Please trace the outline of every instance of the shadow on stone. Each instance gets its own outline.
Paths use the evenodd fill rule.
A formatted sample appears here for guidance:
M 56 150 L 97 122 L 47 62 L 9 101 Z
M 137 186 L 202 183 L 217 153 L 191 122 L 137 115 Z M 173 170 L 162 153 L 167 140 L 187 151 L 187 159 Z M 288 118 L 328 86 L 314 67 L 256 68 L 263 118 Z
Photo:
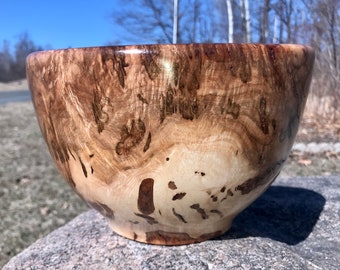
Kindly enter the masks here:
M 243 212 L 235 218 L 232 228 L 224 235 L 218 239 L 233 239 L 249 237 L 263 237 L 268 238 L 285 243 L 289 245 L 295 245 L 307 238 L 312 231 L 314 226 L 318 220 L 326 201 L 324 197 L 318 193 L 307 189 L 281 186 L 271 186 L 265 193 Z

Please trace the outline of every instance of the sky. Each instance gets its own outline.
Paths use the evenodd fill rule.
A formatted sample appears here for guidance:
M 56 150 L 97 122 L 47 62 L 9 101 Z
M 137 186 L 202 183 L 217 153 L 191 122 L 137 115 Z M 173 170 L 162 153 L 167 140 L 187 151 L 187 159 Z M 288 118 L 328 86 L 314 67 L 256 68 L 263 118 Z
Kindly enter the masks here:
M 81 1 L 67 0 L 60 0 L 56 1 L 50 0 L 0 0 L 0 50 L 4 40 L 8 40 L 13 47 L 21 33 L 26 32 L 36 45 L 47 47 L 51 49 L 59 49 L 71 47 L 85 47 L 106 45 L 115 40 L 114 36 L 116 30 L 112 22 L 112 14 L 117 5 L 117 0 L 85 0 Z

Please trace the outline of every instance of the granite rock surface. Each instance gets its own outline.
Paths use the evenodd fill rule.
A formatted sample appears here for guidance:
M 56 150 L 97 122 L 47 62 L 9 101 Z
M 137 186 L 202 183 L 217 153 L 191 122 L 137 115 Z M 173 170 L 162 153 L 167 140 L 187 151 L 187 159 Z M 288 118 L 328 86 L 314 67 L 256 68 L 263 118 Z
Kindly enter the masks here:
M 157 246 L 138 243 L 119 236 L 110 230 L 104 218 L 92 210 L 82 214 L 67 224 L 41 239 L 13 258 L 4 266 L 3 270 L 20 269 L 156 269 L 320 269 L 334 270 L 340 268 L 340 175 L 324 177 L 310 177 L 280 178 L 256 201 L 236 218 L 230 231 L 222 236 L 202 243 L 182 246 Z

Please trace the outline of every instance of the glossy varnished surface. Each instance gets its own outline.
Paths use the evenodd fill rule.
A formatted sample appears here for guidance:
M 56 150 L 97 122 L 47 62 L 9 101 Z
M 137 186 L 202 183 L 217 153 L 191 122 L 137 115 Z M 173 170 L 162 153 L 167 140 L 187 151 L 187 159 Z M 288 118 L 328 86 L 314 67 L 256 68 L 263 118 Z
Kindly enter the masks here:
M 291 148 L 302 114 L 308 92 L 314 55 L 309 47 L 296 45 L 210 44 L 186 45 L 163 45 L 95 48 L 48 51 L 30 55 L 27 62 L 27 75 L 40 126 L 58 168 L 76 192 L 97 210 L 110 219 L 111 228 L 121 234 L 134 240 L 157 244 L 181 244 L 201 241 L 222 233 L 230 227 L 233 218 L 263 192 L 278 174 Z

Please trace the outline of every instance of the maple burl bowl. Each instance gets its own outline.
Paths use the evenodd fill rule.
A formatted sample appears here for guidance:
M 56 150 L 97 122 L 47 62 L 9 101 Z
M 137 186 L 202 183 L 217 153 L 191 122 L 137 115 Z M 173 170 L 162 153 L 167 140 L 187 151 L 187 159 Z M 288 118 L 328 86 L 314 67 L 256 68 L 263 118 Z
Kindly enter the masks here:
M 222 234 L 230 228 L 234 217 L 263 193 L 278 175 L 291 149 L 302 115 L 309 89 L 315 52 L 309 47 L 301 45 L 221 44 L 188 44 L 184 45 L 152 45 L 100 47 L 43 51 L 29 55 L 27 61 L 27 77 L 40 127 L 56 166 L 75 192 L 91 206 L 107 218 L 112 229 L 119 234 L 131 239 L 152 244 L 176 245 L 200 242 Z

